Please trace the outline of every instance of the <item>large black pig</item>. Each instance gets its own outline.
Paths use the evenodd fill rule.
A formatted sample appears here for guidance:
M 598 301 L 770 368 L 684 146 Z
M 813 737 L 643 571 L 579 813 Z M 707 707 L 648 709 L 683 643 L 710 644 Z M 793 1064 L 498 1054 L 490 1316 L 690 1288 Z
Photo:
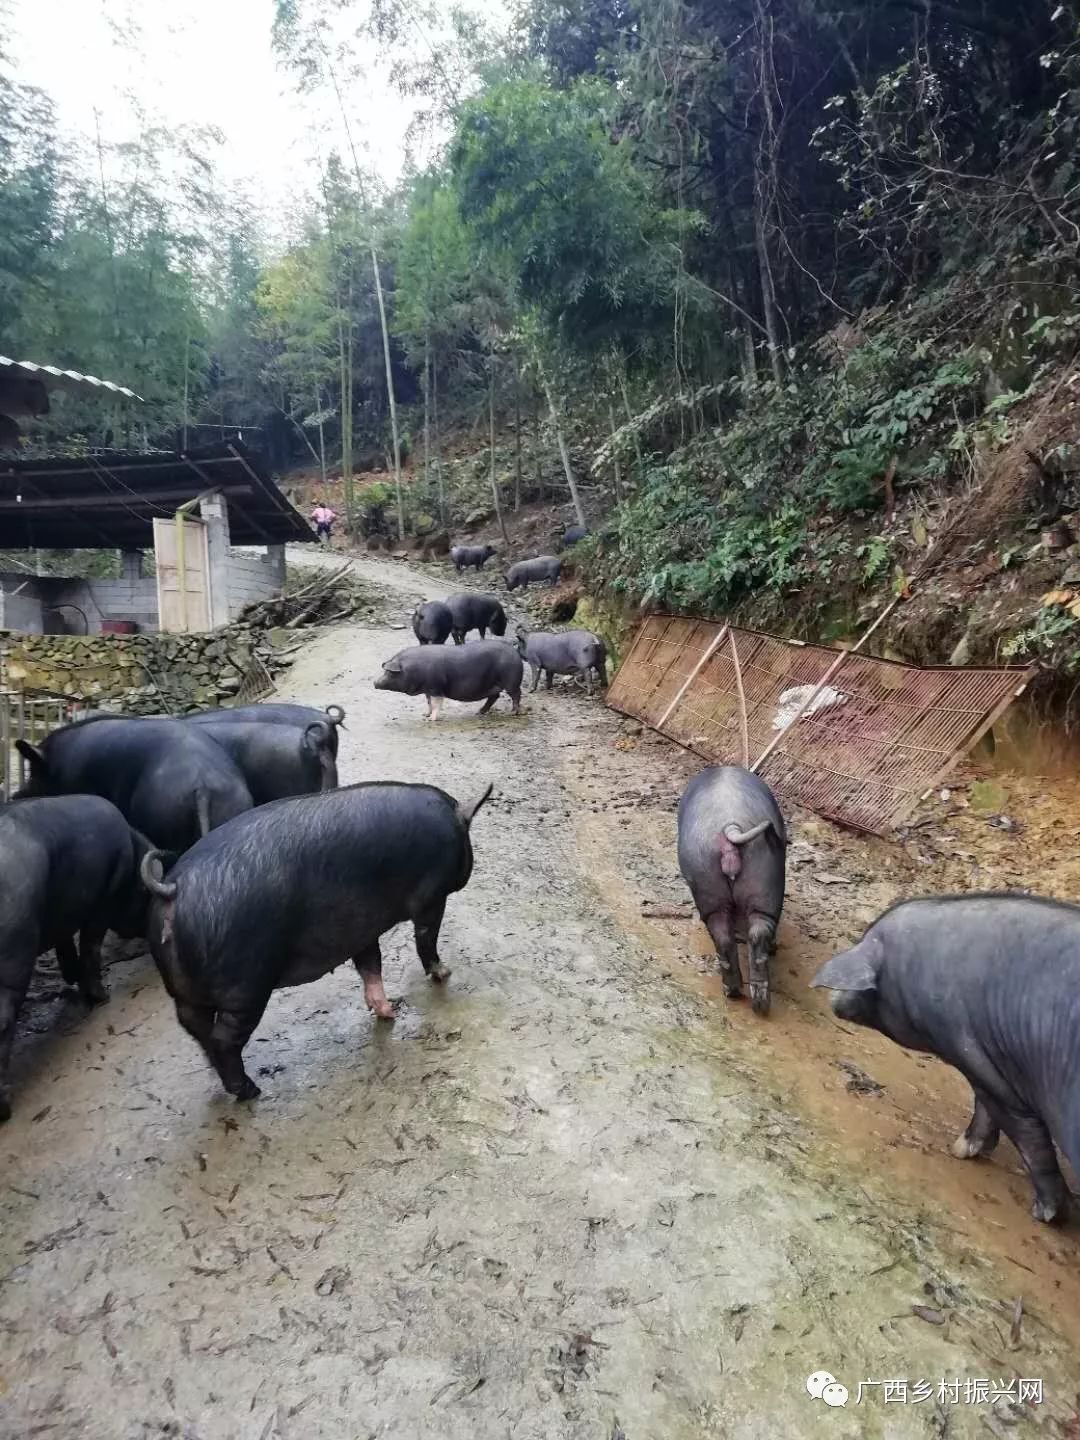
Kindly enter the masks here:
M 1013 1142 L 1034 1186 L 1033 1218 L 1047 1222 L 1066 1215 L 1069 1195 L 1053 1149 L 1055 1140 L 1074 1168 L 1080 1170 L 1080 908 L 1051 900 L 1010 894 L 973 894 L 910 900 L 893 906 L 869 927 L 855 946 L 826 962 L 810 983 L 836 991 L 831 1005 L 837 1016 L 880 1031 L 903 1047 L 933 1053 L 958 1069 L 971 1084 L 975 1100 L 972 1120 L 952 1148 L 958 1159 L 990 1154 L 1003 1131 Z
M 101 1002 L 108 998 L 101 976 L 101 944 L 108 929 L 128 938 L 144 933 L 149 898 L 139 880 L 139 865 L 149 847 L 111 803 L 95 795 L 16 800 L 0 809 L 0 1122 L 11 1114 L 9 1067 L 16 1018 L 25 998 L 36 956 L 54 948 L 65 982 L 77 986 L 89 1002 Z
M 53 732 L 37 748 L 22 739 L 15 743 L 30 765 L 30 777 L 20 794 L 27 797 L 79 793 L 99 795 L 115 804 L 131 825 L 163 849 L 179 853 L 215 827 L 252 806 L 252 795 L 237 765 L 210 736 L 186 722 L 145 718 L 97 718 L 77 722 Z
M 486 699 L 478 714 L 486 714 L 505 690 L 512 701 L 512 714 L 519 714 L 523 663 L 516 650 L 503 640 L 484 640 L 464 647 L 440 648 L 418 646 L 398 653 L 383 664 L 383 673 L 374 682 L 374 688 L 412 695 L 424 694 L 428 704 L 426 719 L 437 722 L 444 697 L 464 702 Z
M 380 936 L 399 922 L 412 921 L 420 961 L 432 981 L 449 977 L 436 948 L 447 897 L 467 885 L 474 865 L 469 826 L 493 787 L 467 806 L 435 787 L 397 783 L 367 783 L 260 807 L 216 830 L 183 856 L 162 882 L 152 854 L 142 864 L 143 879 L 154 895 L 148 931 L 152 951 L 183 1027 L 199 1041 L 227 1091 L 243 1100 L 260 1093 L 243 1068 L 242 1049 L 260 1020 L 273 989 L 313 981 L 350 958 L 363 979 L 367 1006 L 380 1018 L 394 1018 L 381 979 Z
M 345 712 L 339 705 L 328 705 L 325 710 L 283 702 L 265 702 L 244 706 L 199 712 L 184 717 L 188 723 L 207 726 L 219 723 L 254 722 L 304 729 L 314 722 L 329 720 L 333 728 L 330 743 L 332 756 L 336 759 L 338 752 L 338 728 L 344 728 Z
M 336 729 L 328 718 L 312 722 L 304 728 L 247 721 L 232 722 L 222 719 L 204 730 L 232 759 L 244 777 L 256 806 L 275 800 L 337 788 L 338 772 L 331 745 Z
M 748 946 L 748 981 L 753 1011 L 765 1015 L 770 1007 L 769 964 L 784 900 L 787 839 L 783 819 L 770 788 L 760 777 L 740 767 L 724 766 L 703 769 L 687 784 L 678 809 L 678 860 L 698 911 L 715 944 L 726 995 L 735 999 L 742 995 L 736 930 L 745 927 Z

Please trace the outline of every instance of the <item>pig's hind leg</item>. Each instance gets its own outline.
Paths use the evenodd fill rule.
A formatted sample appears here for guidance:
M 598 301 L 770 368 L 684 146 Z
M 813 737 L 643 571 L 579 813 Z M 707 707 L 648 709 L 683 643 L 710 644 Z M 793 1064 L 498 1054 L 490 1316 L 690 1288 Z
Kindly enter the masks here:
M 776 920 L 760 912 L 752 911 L 748 918 L 748 980 L 752 1008 L 756 1014 L 767 1014 L 770 1007 L 770 963 L 775 947 Z
M 353 957 L 353 963 L 363 982 L 365 1001 L 368 1008 L 380 1019 L 392 1020 L 396 1017 L 393 1007 L 386 996 L 382 978 L 382 962 L 380 949 L 377 941 Z
M 215 1011 L 213 1007 L 199 1006 L 176 999 L 176 1015 L 182 1027 L 199 1043 L 226 1090 L 240 1100 L 251 1099 L 261 1093 L 258 1086 L 247 1076 L 243 1066 L 242 1049 L 261 1018 L 267 1002 L 242 1012 Z
M 1030 1214 L 1037 1220 L 1047 1222 L 1066 1218 L 1069 1206 L 1069 1192 L 1060 1169 L 1053 1140 L 1043 1120 L 1037 1116 L 1003 1113 L 1000 1118 L 1001 1127 L 1013 1142 L 1028 1174 L 1035 1192 Z
M 737 999 L 743 996 L 734 923 L 734 912 L 726 906 L 704 918 L 715 947 L 725 993 L 728 998 Z
M 262 1092 L 245 1071 L 242 1056 L 243 1049 L 264 1013 L 269 996 L 265 996 L 255 1004 L 243 1010 L 217 1012 L 210 1038 L 210 1057 L 227 1091 L 239 1100 L 253 1099 Z
M 73 934 L 57 940 L 55 944 L 55 954 L 60 971 L 65 984 L 74 987 L 78 985 L 80 978 L 80 967 L 75 940 Z
M 991 1154 L 1000 1139 L 1000 1126 L 992 1113 L 983 1092 L 974 1088 L 974 1110 L 970 1121 L 964 1132 L 957 1138 L 952 1147 L 953 1156 L 960 1159 L 971 1159 Z
M 108 1002 L 109 995 L 102 978 L 101 949 L 106 929 L 96 926 L 84 926 L 80 932 L 79 943 L 79 956 L 78 987 L 85 1000 L 92 1005 Z
M 1034 1189 L 1031 1213 L 1036 1220 L 1047 1222 L 1066 1218 L 1069 1206 L 1069 1193 L 1059 1166 L 1054 1142 L 1044 1121 L 1036 1114 L 1016 1109 L 1005 1095 L 1000 1097 L 972 1083 L 976 1101 L 974 1114 L 968 1128 L 953 1148 L 953 1153 L 959 1156 L 975 1153 L 987 1154 L 993 1147 L 998 1130 L 1003 1131 L 1014 1144 Z M 979 1151 L 971 1152 L 969 1141 L 980 1145 Z
M 451 970 L 444 966 L 438 954 L 437 946 L 438 938 L 445 910 L 445 898 L 415 919 L 414 926 L 416 949 L 426 974 L 435 982 L 442 982 L 450 977 Z
M 9 1068 L 16 1020 L 25 998 L 34 966 L 35 950 L 32 942 L 18 951 L 5 949 L 0 959 L 0 1122 L 10 1119 L 11 1111 Z

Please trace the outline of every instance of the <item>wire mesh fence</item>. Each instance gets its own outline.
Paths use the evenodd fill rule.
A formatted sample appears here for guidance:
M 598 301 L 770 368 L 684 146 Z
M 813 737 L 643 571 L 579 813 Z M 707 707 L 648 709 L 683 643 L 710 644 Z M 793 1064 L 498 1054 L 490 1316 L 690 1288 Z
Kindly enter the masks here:
M 865 832 L 883 833 L 904 821 L 926 791 L 939 783 L 1020 694 L 1034 672 L 1024 668 L 917 667 L 857 654 L 846 654 L 832 678 L 768 756 L 760 772 L 780 797 Z M 744 763 L 744 719 L 750 763 L 763 754 L 810 697 L 829 668 L 843 652 L 734 628 L 694 674 L 723 627 L 719 623 L 683 617 L 653 616 L 643 622 L 606 698 L 612 709 L 637 718 L 713 763 Z

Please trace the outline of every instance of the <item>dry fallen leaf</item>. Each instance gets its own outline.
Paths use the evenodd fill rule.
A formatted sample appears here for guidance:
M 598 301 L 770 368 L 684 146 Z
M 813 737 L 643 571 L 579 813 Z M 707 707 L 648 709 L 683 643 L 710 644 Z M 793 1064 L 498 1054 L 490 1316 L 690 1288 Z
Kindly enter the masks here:
M 912 1304 L 912 1314 L 930 1324 L 943 1327 L 946 1321 L 946 1316 L 942 1311 L 919 1304 Z
M 845 877 L 825 872 L 814 874 L 814 879 L 822 884 L 829 885 L 847 885 L 851 883 L 849 879 Z
M 1041 598 L 1042 606 L 1065 605 L 1074 600 L 1076 592 L 1066 589 L 1058 589 L 1044 593 Z

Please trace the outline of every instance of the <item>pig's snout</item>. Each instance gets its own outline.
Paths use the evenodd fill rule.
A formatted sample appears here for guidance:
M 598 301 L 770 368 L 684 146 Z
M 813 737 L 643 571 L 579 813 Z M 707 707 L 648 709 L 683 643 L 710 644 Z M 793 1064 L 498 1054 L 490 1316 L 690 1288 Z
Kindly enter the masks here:
M 833 993 L 831 1007 L 837 1018 L 869 1026 L 874 1024 L 876 1008 L 876 995 L 874 991 L 858 990 L 841 990 Z

